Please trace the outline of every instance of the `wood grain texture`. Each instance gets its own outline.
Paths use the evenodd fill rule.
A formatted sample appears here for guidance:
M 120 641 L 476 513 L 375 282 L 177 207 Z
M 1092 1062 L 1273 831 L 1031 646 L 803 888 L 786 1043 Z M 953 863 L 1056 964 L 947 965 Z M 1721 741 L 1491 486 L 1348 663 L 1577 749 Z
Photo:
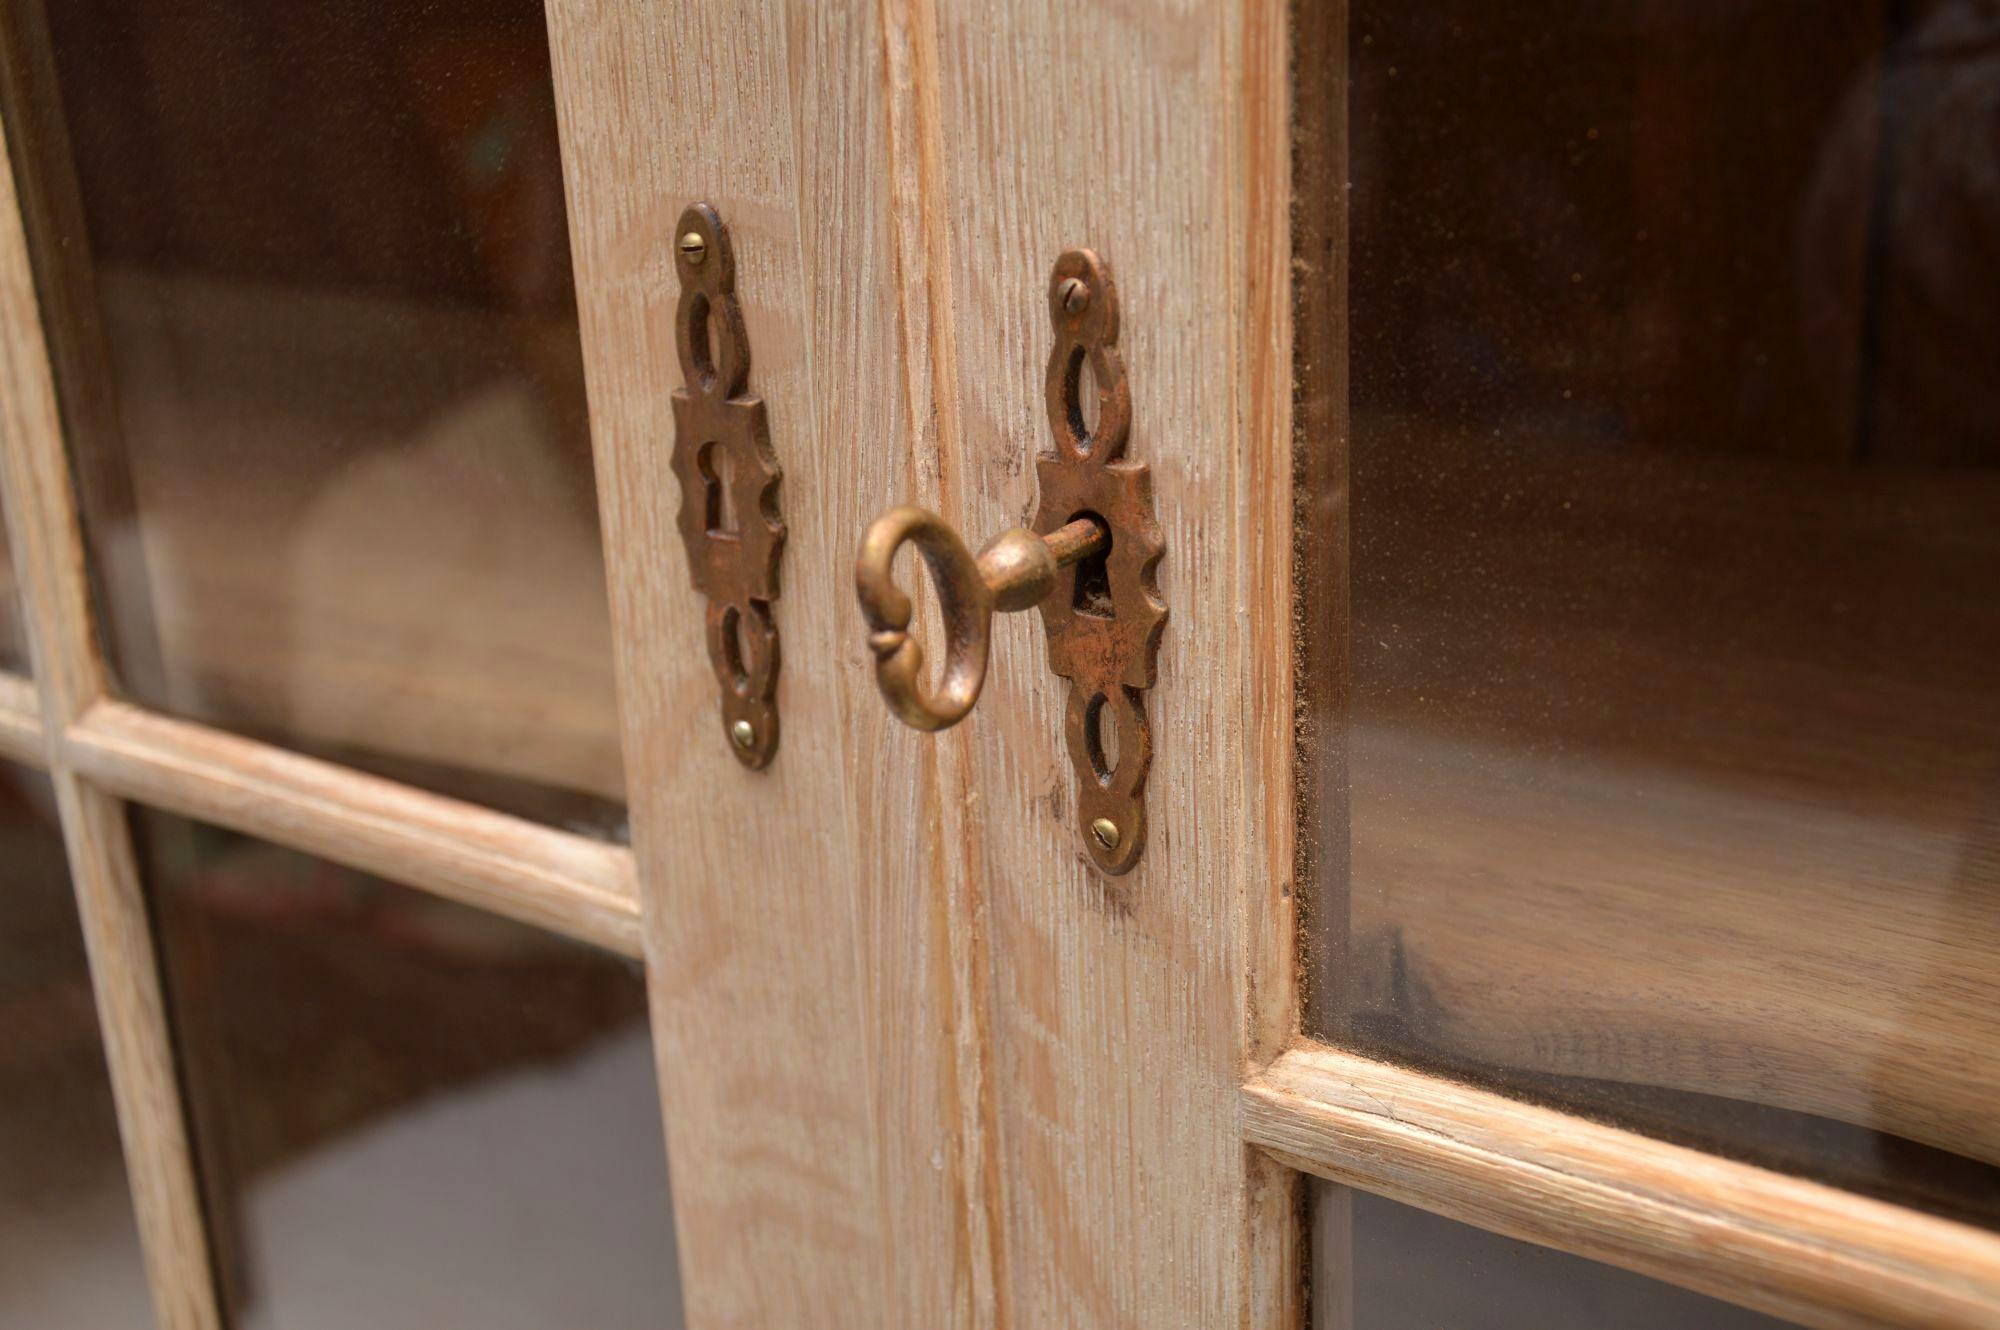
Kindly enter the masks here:
M 558 0 L 550 24 L 612 609 L 644 942 L 690 1324 L 712 1326 L 972 1325 L 985 1249 L 969 1229 L 967 1157 L 959 1083 L 949 855 L 928 756 L 899 738 L 876 693 L 851 579 L 856 540 L 875 512 L 908 495 L 911 431 L 885 98 L 887 35 L 876 8 L 767 0 L 719 8 L 687 2 L 615 7 Z M 786 657 L 777 695 L 785 737 L 769 769 L 746 772 L 723 746 L 697 599 L 673 525 L 680 498 L 671 473 L 675 217 L 690 200 L 711 202 L 731 230 L 752 364 L 749 387 L 766 400 L 789 536 L 775 611 Z
M 70 863 L 155 1315 L 164 1330 L 219 1330 L 222 1322 L 183 1105 L 178 1089 L 152 933 L 123 806 L 80 780 L 51 745 L 49 763 Z M 28 619 L 46 739 L 59 732 L 105 693 L 104 675 L 89 607 L 86 574 L 57 401 L 11 165 L 0 155 L 0 445 L 0 489 Z
M 1148 708 L 1155 738 L 1146 854 L 1129 877 L 1102 879 L 1075 839 L 1073 777 L 1061 733 L 1065 684 L 1049 673 L 1038 615 L 996 623 L 994 659 L 978 714 L 940 741 L 898 734 L 893 749 L 933 742 L 961 753 L 968 773 L 966 839 L 990 949 L 987 1007 L 1004 1232 L 1004 1317 L 1011 1325 L 1234 1325 L 1296 1321 L 1295 1208 L 1289 1179 L 1260 1175 L 1237 1141 L 1237 1085 L 1289 1030 L 1286 884 L 1292 871 L 1290 481 L 1285 15 L 1283 5 L 1023 3 L 940 7 L 936 16 L 949 305 L 932 310 L 954 326 L 962 456 L 946 460 L 944 510 L 974 545 L 1035 511 L 1034 457 L 1048 445 L 1041 384 L 1051 337 L 1044 292 L 1052 262 L 1066 247 L 1090 246 L 1109 261 L 1118 285 L 1134 419 L 1129 456 L 1151 465 L 1167 548 L 1157 579 L 1171 611 Z
M 40 767 L 45 765 L 47 757 L 41 721 L 39 699 L 31 682 L 15 676 L 0 674 L 0 758 Z
M 553 829 L 119 702 L 99 701 L 62 735 L 64 764 L 115 794 L 331 860 L 628 955 L 640 954 L 638 895 L 632 853 L 621 847 Z
M 937 14 L 933 0 L 883 0 L 881 7 L 898 316 L 909 439 L 904 454 L 904 500 L 926 505 L 954 520 L 959 513 L 957 488 L 947 481 L 964 456 L 964 429 L 958 394 L 958 342 L 949 250 L 950 202 L 943 189 Z M 931 785 L 925 818 L 932 901 L 948 938 L 954 1091 L 962 1221 L 963 1318 L 970 1326 L 1002 1325 L 1007 1318 L 1005 1226 L 1000 1217 L 1002 1170 L 995 1120 L 989 1023 L 985 1000 L 991 976 L 985 896 L 973 868 L 969 825 L 976 817 L 964 744 L 919 745 L 920 770 Z M 928 578 L 916 585 L 917 604 L 936 606 Z
M 1027 4 L 949 11 L 885 0 L 874 17 L 765 3 L 719 17 L 688 6 L 609 14 L 559 6 L 552 15 L 642 895 L 678 1214 L 697 1324 L 1283 1324 L 1298 1319 L 1296 1178 L 1243 1147 L 1236 1127 L 1241 1078 L 1290 1035 L 1290 463 L 1285 24 L 1281 5 L 1137 10 Z M 1033 510 L 1048 264 L 1069 244 L 1096 245 L 1119 270 L 1140 423 L 1134 453 L 1155 465 L 1171 547 L 1161 578 L 1176 609 L 1155 701 L 1160 828 L 1139 875 L 1107 888 L 1078 853 L 1059 727 L 1063 685 L 1046 672 L 1032 615 L 1009 623 L 986 702 L 973 724 L 935 741 L 895 728 L 873 691 L 846 570 L 865 522 L 893 501 L 930 502 L 975 541 Z M 785 748 L 763 776 L 745 776 L 716 744 L 698 622 L 671 530 L 678 495 L 667 472 L 671 218 L 692 198 L 707 198 L 732 225 L 759 391 L 787 477 Z M 768 1087 L 810 1058 L 810 1112 Z
M 1297 384 L 1299 307 L 1293 219 L 1297 206 L 1294 72 L 1301 57 L 1314 57 L 1300 32 L 1301 14 L 1292 3 L 1245 5 L 1243 123 L 1245 297 L 1239 307 L 1240 413 L 1253 448 L 1267 449 L 1248 470 L 1249 585 L 1256 589 L 1246 736 L 1249 746 L 1247 780 L 1264 791 L 1262 830 L 1274 879 L 1245 883 L 1242 982 L 1250 1067 L 1263 1067 L 1297 1037 L 1300 1022 L 1299 911 L 1304 864 L 1301 803 L 1316 792 L 1299 781 L 1298 671 L 1302 666 L 1296 573 L 1301 433 Z M 1245 1323 L 1261 1328 L 1308 1325 L 1306 1259 L 1321 1231 L 1307 1232 L 1308 1202 L 1304 1178 L 1261 1152 L 1249 1148 L 1247 1207 L 1239 1230 Z M 1271 484 L 1278 467 L 1287 483 Z
M 1302 1043 L 1243 1088 L 1245 1136 L 1293 1167 L 1518 1238 L 1601 1260 L 1825 1330 L 1867 1327 L 1989 1327 L 2000 1322 L 2000 1238 L 1995 1235 L 1332 1049 Z

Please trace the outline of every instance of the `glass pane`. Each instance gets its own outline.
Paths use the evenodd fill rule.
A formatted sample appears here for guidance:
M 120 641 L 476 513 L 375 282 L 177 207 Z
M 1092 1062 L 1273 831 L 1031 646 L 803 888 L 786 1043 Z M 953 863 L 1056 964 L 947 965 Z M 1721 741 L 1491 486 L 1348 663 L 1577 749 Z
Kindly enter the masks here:
M 153 1324 L 85 951 L 51 787 L 42 774 L 0 763 L 0 1255 L 0 1326 L 61 1330 L 108 1330 Z
M 1315 1330 L 1600 1330 L 1605 1326 L 1625 1330 L 1779 1330 L 1790 1324 L 1669 1284 L 1600 1263 L 1500 1236 L 1366 1193 L 1315 1182 Z M 1350 1305 L 1338 1305 L 1343 1289 Z
M 13 147 L 34 187 L 30 220 L 91 549 L 120 686 L 135 700 L 557 823 L 616 833 L 623 802 L 605 590 L 544 15 L 538 0 L 365 1 L 247 6 L 227 0 L 134 6 L 111 0 L 0 0 L 9 13 L 17 90 L 28 106 Z
M 641 974 L 635 964 L 476 910 L 214 829 L 147 813 L 141 823 L 148 878 L 166 952 L 171 1009 L 196 1115 L 197 1145 L 240 1330 L 426 1325 L 535 1330 L 558 1326 L 674 1328 L 683 1324 L 665 1156 Z
M 1351 579 L 1327 561 L 1316 596 L 1349 595 L 1349 678 L 1317 680 L 1347 722 L 1322 843 L 1349 847 L 1319 884 L 1312 1025 L 1321 1036 L 1721 1151 L 1979 1221 L 2000 1217 L 2000 633 L 2000 47 L 2000 19 L 1989 6 L 1776 0 L 1730 5 L 1427 4 L 1353 4 L 1349 270 Z
M 28 652 L 17 578 L 15 574 L 5 521 L 0 516 L 0 671 L 26 674 L 28 669 Z

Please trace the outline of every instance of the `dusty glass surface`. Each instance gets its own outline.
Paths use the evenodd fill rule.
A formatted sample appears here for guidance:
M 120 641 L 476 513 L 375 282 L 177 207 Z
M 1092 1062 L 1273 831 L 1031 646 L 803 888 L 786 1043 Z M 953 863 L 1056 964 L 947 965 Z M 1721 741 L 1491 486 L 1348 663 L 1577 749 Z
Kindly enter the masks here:
M 153 1324 L 86 955 L 51 786 L 42 774 L 0 762 L 0 1326 L 58 1330 L 136 1330 Z
M 1312 679 L 1346 774 L 1323 789 L 1310 1025 L 1319 1036 L 1730 1154 L 1994 1225 L 2000 1216 L 2000 521 L 2000 12 L 1981 4 L 1778 3 L 1630 6 L 1357 3 L 1353 6 L 1348 276 L 1350 576 L 1328 559 L 1312 596 L 1349 595 L 1348 676 Z
M 615 835 L 624 818 L 608 619 L 545 22 L 539 0 L 129 5 L 110 0 L 4 0 L 17 160 L 111 656 L 122 689 L 137 701 L 559 824 Z
M 225 1281 L 242 1330 L 313 1330 L 357 1326 L 481 1326 L 491 1330 L 543 1330 L 550 1325 L 672 1330 L 683 1323 L 664 1147 L 641 975 L 636 964 L 482 912 L 212 828 L 149 813 L 139 819 L 143 857 L 167 963 L 170 1011 L 192 1101 L 205 1196 L 221 1237 Z
M 1376 1196 L 1315 1181 L 1314 1192 L 1315 1223 L 1314 1326 L 1374 1330 L 1678 1330 L 1779 1330 L 1791 1324 L 1615 1267 L 1494 1234 Z
M 0 517 L 0 671 L 24 674 L 28 672 L 28 652 L 17 578 L 14 570 L 4 517 Z

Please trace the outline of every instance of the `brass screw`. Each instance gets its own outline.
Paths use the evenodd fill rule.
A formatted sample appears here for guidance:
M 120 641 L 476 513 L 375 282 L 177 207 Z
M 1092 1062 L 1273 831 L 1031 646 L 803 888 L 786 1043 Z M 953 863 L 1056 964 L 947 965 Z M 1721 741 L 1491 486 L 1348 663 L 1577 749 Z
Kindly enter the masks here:
M 1085 308 L 1090 298 L 1090 290 L 1086 283 L 1075 277 L 1070 277 L 1063 280 L 1058 287 L 1058 295 L 1064 310 L 1071 314 L 1077 314 Z M 1116 844 L 1116 831 L 1114 826 L 1112 846 Z
M 1090 829 L 1094 838 L 1107 851 L 1116 849 L 1121 842 L 1121 834 L 1115 822 L 1105 818 L 1098 818 L 1092 822 Z
M 691 266 L 700 266 L 706 257 L 707 245 L 704 237 L 695 231 L 688 231 L 679 240 L 679 251 Z
M 756 734 L 754 726 L 747 720 L 739 719 L 732 723 L 730 730 L 732 740 L 740 749 L 750 749 L 755 742 Z

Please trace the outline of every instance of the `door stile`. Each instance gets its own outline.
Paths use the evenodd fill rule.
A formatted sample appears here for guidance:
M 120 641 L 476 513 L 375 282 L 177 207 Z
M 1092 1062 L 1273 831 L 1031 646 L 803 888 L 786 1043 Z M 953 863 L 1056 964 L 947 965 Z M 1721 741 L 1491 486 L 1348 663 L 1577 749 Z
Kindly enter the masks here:
M 866 480 L 836 510 L 821 509 L 825 581 L 813 584 L 836 635 L 830 657 L 841 671 L 839 738 L 853 798 L 845 827 L 861 857 L 857 954 L 865 1025 L 875 1038 L 871 1061 L 882 1215 L 884 1323 L 969 1328 L 992 1326 L 995 1274 L 984 1201 L 988 1141 L 979 1104 L 984 1045 L 967 976 L 982 960 L 962 848 L 966 808 L 952 797 L 955 753 L 919 754 L 913 767 L 883 757 L 896 726 L 882 707 L 851 582 L 860 514 L 873 515 L 886 476 L 899 494 L 937 490 L 927 474 L 951 455 L 952 406 L 925 392 L 936 379 L 921 351 L 950 364 L 951 348 L 936 341 L 935 291 L 909 253 L 913 200 L 919 234 L 931 233 L 940 207 L 928 184 L 924 102 L 927 8 L 786 0 L 794 128 L 818 437 L 833 473 L 846 475 L 869 453 Z
M 1240 210 L 1233 219 L 1243 255 L 1244 293 L 1237 305 L 1235 364 L 1242 368 L 1237 415 L 1250 456 L 1247 501 L 1251 558 L 1248 587 L 1261 612 L 1253 614 L 1253 669 L 1248 707 L 1254 731 L 1244 758 L 1246 784 L 1266 791 L 1262 804 L 1270 878 L 1243 882 L 1243 948 L 1240 981 L 1247 1031 L 1244 1065 L 1246 1079 L 1274 1061 L 1299 1036 L 1300 1020 L 1299 906 L 1310 849 L 1302 826 L 1316 786 L 1302 781 L 1301 683 L 1312 666 L 1300 614 L 1300 527 L 1318 518 L 1302 511 L 1315 492 L 1307 482 L 1317 423 L 1301 414 L 1297 389 L 1302 320 L 1315 316 L 1298 301 L 1300 273 L 1293 218 L 1297 208 L 1294 61 L 1344 58 L 1345 11 L 1319 16 L 1320 33 L 1333 32 L 1333 49 L 1320 49 L 1323 36 L 1298 30 L 1316 21 L 1295 2 L 1245 3 L 1241 31 L 1244 88 L 1236 131 L 1245 182 Z M 1305 1273 L 1311 1241 L 1326 1231 L 1310 1227 L 1306 1178 L 1246 1144 L 1247 1195 L 1242 1237 L 1244 1327 L 1307 1325 Z M 1311 1322 L 1321 1330 L 1344 1330 L 1344 1323 L 1329 1316 Z
M 782 3 L 609 6 L 554 0 L 550 28 L 612 610 L 651 1008 L 691 1325 L 969 1325 L 976 1255 L 968 1245 L 954 1063 L 952 938 L 937 905 L 945 850 L 928 759 L 889 740 L 851 590 L 853 543 L 865 519 L 906 489 L 908 436 L 881 28 L 873 9 Z M 766 401 L 788 535 L 775 611 L 785 653 L 777 699 L 783 738 L 768 769 L 748 772 L 730 754 L 718 720 L 703 623 L 674 524 L 681 497 L 667 461 L 673 444 L 675 220 L 695 200 L 711 202 L 731 231 L 752 362 L 748 389 Z
M 1004 1317 L 1012 1325 L 1274 1325 L 1298 1321 L 1296 1181 L 1243 1147 L 1234 1100 L 1245 1073 L 1289 1034 L 1291 808 L 1291 486 L 1286 15 L 1275 0 L 1221 7 L 1042 3 L 938 9 L 942 175 L 964 456 L 952 475 L 959 529 L 974 543 L 1033 514 L 1036 456 L 1050 445 L 1041 389 L 1050 336 L 1045 287 L 1054 258 L 1073 245 L 1097 249 L 1116 275 L 1134 416 L 1130 456 L 1151 466 L 1167 550 L 1157 578 L 1171 614 L 1148 704 L 1157 752 L 1147 798 L 1153 831 L 1135 872 L 1101 877 L 1075 840 L 1073 779 L 1061 731 L 1066 685 L 1047 671 L 1042 630 L 1029 614 L 995 623 L 992 676 L 967 734 L 973 863 L 991 957 L 986 997 L 1005 1258 Z
M 944 189 L 938 23 L 935 0 L 881 0 L 881 14 L 903 376 L 909 434 L 903 494 L 954 522 L 963 519 L 955 477 L 966 463 L 965 425 L 957 392 L 959 357 L 951 258 L 951 201 Z M 945 939 L 951 1002 L 951 1104 L 958 1150 L 955 1166 L 963 1236 L 953 1254 L 956 1322 L 969 1327 L 1006 1327 L 1008 1319 L 1005 1225 L 986 995 L 991 981 L 988 918 L 976 868 L 978 813 L 971 774 L 972 740 L 962 732 L 917 746 L 924 776 L 926 809 L 935 809 L 928 855 L 929 880 L 923 884 Z M 920 606 L 935 601 L 928 577 L 911 587 Z M 908 743 L 901 731 L 892 731 L 890 741 Z

